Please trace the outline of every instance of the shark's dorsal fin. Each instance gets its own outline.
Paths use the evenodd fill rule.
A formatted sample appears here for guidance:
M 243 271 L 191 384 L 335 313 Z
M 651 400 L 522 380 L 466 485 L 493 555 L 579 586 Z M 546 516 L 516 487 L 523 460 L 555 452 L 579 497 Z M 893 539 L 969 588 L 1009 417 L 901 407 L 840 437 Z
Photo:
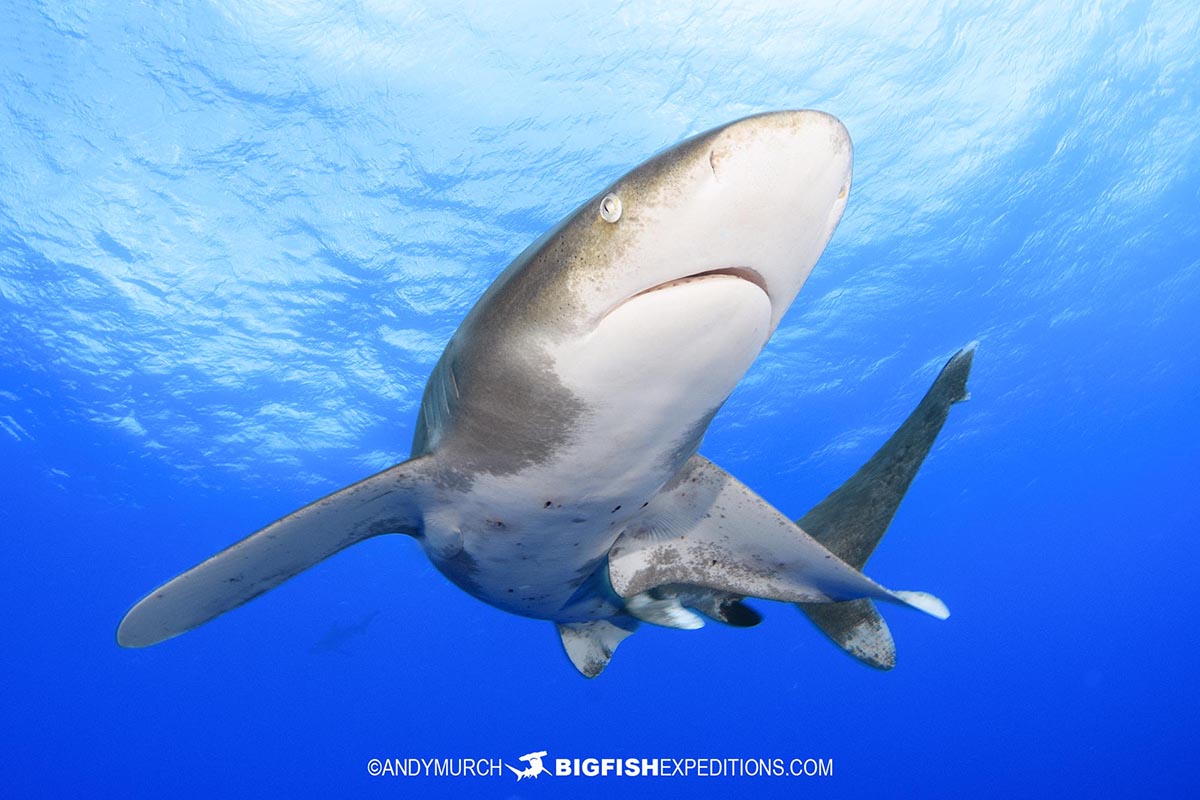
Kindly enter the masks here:
M 573 665 L 587 678 L 595 678 L 605 669 L 617 647 L 622 641 L 634 632 L 637 623 L 631 620 L 623 622 L 625 628 L 606 619 L 573 623 L 559 623 L 557 627 L 565 650 Z
M 420 534 L 422 524 L 416 495 L 425 481 L 419 459 L 400 464 L 334 493 L 284 517 L 222 551 L 149 593 L 126 614 L 117 631 L 118 644 L 128 647 L 144 647 L 181 634 L 243 604 L 345 548 L 372 536 L 387 533 Z
M 898 507 L 944 424 L 952 404 L 967 399 L 966 382 L 972 365 L 975 348 L 973 344 L 957 352 L 948 362 L 916 408 L 890 438 L 855 474 L 801 518 L 797 524 L 847 563 L 861 570 L 886 531 Z
M 656 588 L 673 584 L 702 587 L 738 596 L 798 602 L 827 602 L 870 597 L 906 605 L 943 618 L 947 612 L 937 599 L 927 595 L 890 592 L 844 562 L 739 481 L 701 456 L 693 456 L 673 481 L 658 494 L 609 552 L 609 576 L 615 592 L 628 600 Z
M 861 569 L 880 542 L 916 474 L 942 428 L 952 404 L 969 398 L 966 386 L 976 346 L 971 344 L 957 352 L 946 364 L 920 403 L 888 441 L 849 479 L 796 523 L 851 566 Z M 831 604 L 798 604 L 801 610 L 831 639 L 851 655 L 875 668 L 890 669 L 895 665 L 895 647 L 889 629 L 870 599 Z

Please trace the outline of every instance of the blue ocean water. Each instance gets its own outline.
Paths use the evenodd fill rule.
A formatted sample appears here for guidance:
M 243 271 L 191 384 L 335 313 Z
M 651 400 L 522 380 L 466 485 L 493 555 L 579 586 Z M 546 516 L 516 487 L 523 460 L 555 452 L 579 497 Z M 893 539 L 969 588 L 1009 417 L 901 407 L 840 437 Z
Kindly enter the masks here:
M 6 611 L 0 763 L 3 796 L 801 796 L 1189 796 L 1198 790 L 1190 736 L 1199 707 L 1195 575 L 1200 527 L 1200 328 L 1200 13 L 1192 2 L 810 3 L 806 4 L 447 4 L 311 2 L 128 4 L 3 3 L 0 15 L 0 593 Z M 898 667 L 884 674 L 852 662 L 789 606 L 763 602 L 761 627 L 684 632 L 643 626 L 594 682 L 569 666 L 551 625 L 498 612 L 448 584 L 410 541 L 388 536 L 355 547 L 216 622 L 147 651 L 119 649 L 114 628 L 130 605 L 156 584 L 296 507 L 406 457 L 423 382 L 447 339 L 480 293 L 518 251 L 596 190 L 666 145 L 751 112 L 817 107 L 841 117 L 855 140 L 855 182 L 843 223 L 783 325 L 713 425 L 701 450 L 796 518 L 852 473 L 901 421 L 955 348 L 979 340 L 970 403 L 958 405 L 867 572 L 887 585 L 936 591 L 954 615 L 941 623 L 901 609 L 883 609 L 898 644 Z M 832 758 L 833 776 L 802 778 L 393 778 L 368 775 L 369 758 L 516 758 L 537 749 L 556 757 Z

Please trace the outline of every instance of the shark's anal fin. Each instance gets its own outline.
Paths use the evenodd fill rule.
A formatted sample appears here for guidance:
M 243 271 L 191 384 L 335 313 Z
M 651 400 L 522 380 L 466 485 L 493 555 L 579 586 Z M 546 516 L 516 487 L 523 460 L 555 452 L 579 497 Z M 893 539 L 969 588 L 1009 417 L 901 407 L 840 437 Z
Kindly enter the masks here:
M 654 497 L 641 515 L 635 519 L 610 550 L 608 565 L 612 587 L 627 602 L 658 588 L 677 584 L 714 590 L 730 595 L 796 602 L 830 602 L 872 597 L 932 612 L 932 606 L 889 591 L 837 557 L 755 493 L 720 468 L 700 456 L 693 456 L 673 481 Z
M 593 678 L 599 675 L 608 664 L 617 646 L 635 630 L 637 623 L 632 620 L 623 620 L 621 626 L 610 620 L 595 620 L 586 622 L 570 623 L 559 623 L 557 627 L 565 650 L 573 665 L 587 678 Z
M 420 459 L 400 464 L 341 490 L 288 515 L 231 546 L 152 591 L 126 614 L 117 631 L 118 644 L 127 647 L 145 647 L 181 634 L 243 604 L 341 550 L 374 535 L 386 533 L 420 534 L 422 524 L 415 495 L 421 486 Z
M 952 404 L 969 398 L 966 386 L 976 346 L 972 344 L 960 350 L 949 360 L 917 407 L 885 444 L 849 479 L 797 522 L 799 526 L 849 564 L 861 570 L 885 533 L 911 483 L 947 419 Z M 895 665 L 895 647 L 888 627 L 869 599 L 832 604 L 798 603 L 799 608 L 834 642 L 867 665 L 889 670 Z M 948 613 L 935 597 L 936 606 L 930 606 L 929 613 Z M 908 599 L 922 602 L 920 598 L 910 594 Z

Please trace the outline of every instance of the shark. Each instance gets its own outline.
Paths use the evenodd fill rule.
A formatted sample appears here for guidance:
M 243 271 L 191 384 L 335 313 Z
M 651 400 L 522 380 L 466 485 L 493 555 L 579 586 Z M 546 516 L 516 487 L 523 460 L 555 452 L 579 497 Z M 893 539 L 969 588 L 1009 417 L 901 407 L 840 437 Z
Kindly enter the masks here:
M 337 652 L 348 656 L 347 646 L 354 639 L 365 635 L 379 612 L 375 610 L 362 617 L 358 622 L 346 624 L 335 621 L 320 639 L 312 645 L 309 652 L 315 654 Z
M 821 110 L 788 110 L 753 115 L 701 133 L 652 156 L 589 199 L 515 258 L 469 311 L 433 369 L 421 400 L 410 459 L 326 496 L 262 528 L 150 592 L 130 609 L 117 628 L 118 644 L 139 649 L 169 639 L 230 611 L 357 542 L 388 533 L 412 537 L 447 580 L 500 610 L 553 623 L 572 664 L 589 679 L 603 672 L 619 644 L 644 623 L 689 631 L 709 620 L 751 628 L 762 619 L 746 598 L 795 603 L 833 642 L 864 663 L 885 670 L 895 665 L 895 646 L 876 603 L 906 606 L 944 620 L 950 612 L 934 594 L 887 589 L 862 572 L 954 404 L 964 398 L 975 345 L 955 353 L 911 416 L 859 471 L 799 520 L 791 519 L 697 450 L 711 421 L 771 337 L 830 240 L 846 206 L 852 179 L 852 142 L 843 123 Z

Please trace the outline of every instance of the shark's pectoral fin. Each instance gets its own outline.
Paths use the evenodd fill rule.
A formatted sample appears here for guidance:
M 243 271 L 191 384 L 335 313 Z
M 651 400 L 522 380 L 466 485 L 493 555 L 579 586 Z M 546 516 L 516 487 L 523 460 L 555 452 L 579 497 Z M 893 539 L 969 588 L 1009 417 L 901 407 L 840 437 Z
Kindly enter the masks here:
M 574 623 L 559 623 L 557 627 L 565 650 L 573 665 L 587 678 L 595 678 L 605 669 L 617 647 L 622 641 L 634 632 L 637 623 L 631 620 L 624 622 L 625 628 L 608 619 Z
M 973 361 L 975 344 L 964 347 L 949 359 L 920 403 L 888 441 L 850 478 L 798 521 L 797 525 L 851 566 L 862 569 L 885 533 L 911 483 L 947 419 L 951 405 L 969 398 L 966 386 Z M 885 622 L 869 600 L 832 604 L 799 604 L 800 609 L 827 635 L 850 654 L 872 666 L 888 670 L 895 664 L 895 647 Z M 939 600 L 935 611 L 947 613 Z
M 609 577 L 616 592 L 628 601 L 658 587 L 676 584 L 707 588 L 738 596 L 797 602 L 832 602 L 865 598 L 887 600 L 942 617 L 943 607 L 928 598 L 891 592 L 848 565 L 737 480 L 701 456 L 694 456 L 672 483 L 663 489 L 614 545 L 609 554 Z
M 400 464 L 317 501 L 263 528 L 154 590 L 128 612 L 118 627 L 117 642 L 126 647 L 146 647 L 190 630 L 246 602 L 343 549 L 372 536 L 385 533 L 419 534 L 422 526 L 417 495 L 422 482 L 420 459 Z

